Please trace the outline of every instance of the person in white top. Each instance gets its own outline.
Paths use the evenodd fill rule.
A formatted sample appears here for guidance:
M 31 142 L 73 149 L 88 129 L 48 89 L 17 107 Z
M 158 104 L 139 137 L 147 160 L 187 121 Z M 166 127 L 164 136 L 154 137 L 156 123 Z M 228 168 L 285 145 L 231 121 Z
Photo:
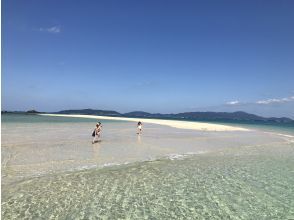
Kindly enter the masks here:
M 137 134 L 141 134 L 142 132 L 142 122 L 139 121 L 137 125 L 138 130 L 137 133 Z

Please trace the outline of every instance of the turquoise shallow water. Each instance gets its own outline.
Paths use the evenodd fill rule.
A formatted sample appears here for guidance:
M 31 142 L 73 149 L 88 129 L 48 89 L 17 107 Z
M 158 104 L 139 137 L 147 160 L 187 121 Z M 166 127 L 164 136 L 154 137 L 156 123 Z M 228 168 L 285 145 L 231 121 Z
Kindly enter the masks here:
M 254 129 L 262 131 L 275 132 L 284 134 L 288 134 L 293 135 L 294 133 L 294 124 L 287 124 L 261 123 L 246 123 L 242 122 L 244 123 L 223 123 L 221 124 L 230 125 L 239 126 L 250 129 Z
M 155 219 L 294 219 L 294 157 L 293 145 L 283 146 L 283 149 L 274 146 L 269 150 L 263 147 L 256 149 L 245 148 L 226 152 L 221 154 L 217 153 L 191 156 L 184 159 L 172 160 L 165 159 L 149 162 L 144 162 L 114 167 L 54 175 L 40 178 L 36 178 L 17 184 L 8 191 L 3 191 L 2 215 L 3 219 L 22 219 L 26 218 L 39 219 Z
M 39 123 L 47 123 L 51 124 L 58 123 L 83 123 L 90 122 L 95 123 L 98 121 L 94 119 L 83 118 L 79 118 L 61 117 L 47 117 L 39 115 L 31 114 L 21 114 L 23 113 L 16 114 L 6 113 L 8 114 L 3 114 L 1 118 L 1 122 L 5 124 L 7 123 L 11 124 L 15 124 L 28 123 L 32 124 Z M 120 123 L 120 121 L 106 120 L 99 120 L 100 122 L 105 123 Z
M 261 132 L 198 132 L 145 124 L 142 137 L 136 137 L 134 123 L 107 121 L 103 122 L 103 141 L 96 145 L 91 145 L 89 136 L 95 120 L 53 118 L 28 116 L 17 118 L 2 118 L 2 219 L 294 219 L 294 142 L 292 137 L 278 135 Z M 99 168 L 100 164 L 108 164 L 113 166 Z M 21 129 L 23 135 L 18 135 Z M 282 133 L 280 128 L 277 132 Z M 80 167 L 86 169 L 81 171 Z

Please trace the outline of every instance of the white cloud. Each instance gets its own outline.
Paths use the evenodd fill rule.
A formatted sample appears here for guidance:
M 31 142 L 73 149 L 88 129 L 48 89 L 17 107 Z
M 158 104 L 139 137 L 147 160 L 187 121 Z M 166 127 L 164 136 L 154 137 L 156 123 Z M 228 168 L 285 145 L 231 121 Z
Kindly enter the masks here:
M 267 105 L 265 104 L 279 103 L 283 103 L 287 102 L 294 101 L 294 96 L 290 96 L 292 97 L 287 97 L 278 99 L 274 98 L 271 99 L 263 100 L 256 101 L 256 104 L 263 104 Z
M 54 27 L 44 28 L 39 28 L 39 31 L 43 32 L 54 33 L 60 33 L 61 32 L 61 28 L 58 26 L 52 26 Z
M 278 103 L 285 103 L 294 101 L 294 96 L 289 96 L 291 97 L 278 98 L 274 98 L 262 100 L 260 100 L 253 102 L 241 102 L 237 100 L 231 101 L 226 103 L 226 105 L 238 105 L 253 104 L 257 104 L 264 105 Z
M 241 103 L 239 101 L 235 100 L 236 101 L 231 101 L 226 103 L 226 104 L 231 105 L 235 105 Z

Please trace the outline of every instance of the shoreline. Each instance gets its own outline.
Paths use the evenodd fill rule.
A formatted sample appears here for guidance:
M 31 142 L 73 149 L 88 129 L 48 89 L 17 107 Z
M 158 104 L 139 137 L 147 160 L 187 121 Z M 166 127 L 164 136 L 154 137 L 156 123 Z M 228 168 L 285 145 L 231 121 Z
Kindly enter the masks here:
M 156 124 L 160 125 L 164 125 L 180 129 L 185 129 L 203 131 L 250 131 L 250 129 L 245 128 L 226 125 L 216 124 L 212 123 L 200 122 L 182 121 L 178 120 L 154 119 L 138 118 L 117 117 L 105 116 L 85 115 L 57 114 L 37 114 L 43 116 L 61 117 L 82 118 L 98 119 L 105 120 L 129 121 L 136 122 L 140 121 L 144 123 Z

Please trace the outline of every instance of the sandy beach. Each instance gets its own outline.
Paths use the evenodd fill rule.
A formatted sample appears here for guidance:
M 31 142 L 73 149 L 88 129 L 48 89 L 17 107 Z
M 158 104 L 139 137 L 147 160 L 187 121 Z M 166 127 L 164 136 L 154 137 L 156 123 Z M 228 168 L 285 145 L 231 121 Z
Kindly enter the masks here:
M 176 128 L 183 129 L 197 130 L 206 131 L 249 131 L 249 129 L 239 127 L 224 125 L 216 124 L 212 123 L 196 122 L 183 121 L 175 120 L 153 119 L 137 118 L 115 117 L 105 116 L 83 115 L 75 115 L 55 114 L 40 114 L 38 115 L 51 116 L 65 117 L 82 118 L 88 118 L 106 120 L 128 121 L 131 121 L 136 122 L 140 121 L 144 123 L 148 123 L 155 124 L 164 125 Z
M 248 130 L 232 126 L 223 126 L 218 124 L 152 119 L 124 118 L 80 115 L 57 115 L 62 117 L 55 117 L 31 114 L 3 114 L 2 119 L 1 149 L 2 157 L 2 219 L 47 219 L 51 218 L 74 219 L 108 218 L 110 216 L 116 219 L 143 219 L 147 214 L 155 219 L 177 219 L 195 217 L 203 218 L 216 216 L 223 219 L 229 219 L 239 215 L 246 219 L 247 212 L 261 220 L 265 212 L 271 220 L 280 215 L 285 219 L 292 219 L 293 207 L 290 193 L 294 184 L 293 173 L 293 135 L 283 135 L 279 129 L 272 132 L 266 132 L 253 127 Z M 100 141 L 92 145 L 92 131 L 97 121 L 104 123 Z M 144 124 L 143 135 L 136 135 L 136 125 L 139 120 Z M 227 207 L 231 207 L 233 195 L 234 205 L 231 212 Z M 171 210 L 180 210 L 174 215 Z M 139 210 L 145 210 L 145 214 Z

